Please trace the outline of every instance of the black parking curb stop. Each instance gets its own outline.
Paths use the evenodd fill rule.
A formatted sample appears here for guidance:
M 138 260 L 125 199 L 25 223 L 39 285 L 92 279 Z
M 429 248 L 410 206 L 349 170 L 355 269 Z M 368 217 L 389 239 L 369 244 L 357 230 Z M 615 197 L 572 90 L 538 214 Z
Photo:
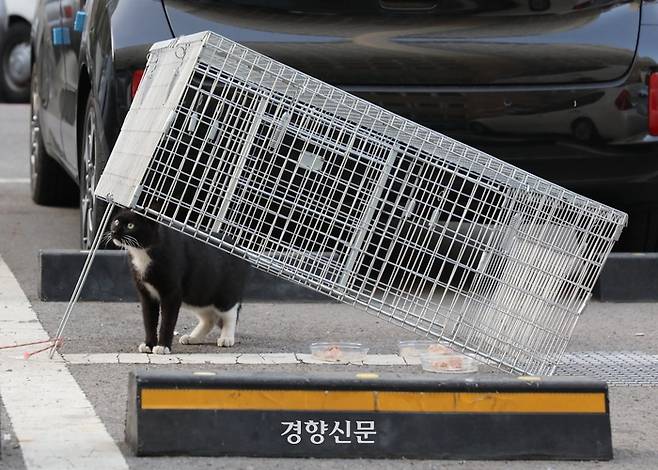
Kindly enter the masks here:
M 607 302 L 623 302 L 658 301 L 658 253 L 611 253 L 602 271 L 593 293 L 595 298 Z M 131 280 L 127 258 L 124 252 L 112 250 L 99 250 L 80 297 L 80 301 L 137 302 L 137 295 Z M 40 278 L 39 287 L 39 298 L 44 301 L 68 301 L 78 278 L 86 256 L 86 252 L 75 250 L 40 250 L 39 255 Z M 245 294 L 245 300 L 260 301 L 309 301 L 332 302 L 335 300 L 315 291 L 254 269 Z
M 215 456 L 352 458 L 610 460 L 612 452 L 607 385 L 603 382 L 581 378 L 519 378 L 484 375 L 468 377 L 385 374 L 325 374 L 321 375 L 245 374 L 140 371 L 130 375 L 127 412 L 126 441 L 138 456 L 174 455 Z
M 595 297 L 606 302 L 653 302 L 658 301 L 658 253 L 610 253 L 594 291 Z
M 139 300 L 131 277 L 128 258 L 125 252 L 114 250 L 98 250 L 80 297 L 80 301 L 135 302 Z M 68 301 L 80 274 L 88 252 L 73 250 L 40 250 L 39 255 L 40 278 L 39 283 L 39 298 L 44 301 Z M 258 270 L 254 269 L 245 291 L 245 301 L 318 301 L 325 302 L 333 300 L 317 292 Z

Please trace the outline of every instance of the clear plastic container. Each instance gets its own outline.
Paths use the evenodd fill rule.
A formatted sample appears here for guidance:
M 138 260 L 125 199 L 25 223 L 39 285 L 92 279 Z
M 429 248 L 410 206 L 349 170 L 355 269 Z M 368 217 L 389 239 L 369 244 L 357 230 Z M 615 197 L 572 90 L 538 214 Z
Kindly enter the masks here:
M 471 358 L 457 353 L 448 354 L 434 353 L 425 353 L 420 355 L 420 358 L 422 369 L 429 372 L 446 373 L 468 373 L 477 372 L 478 368 L 478 363 Z
M 406 359 L 418 359 L 420 355 L 425 353 L 448 354 L 454 354 L 454 351 L 444 345 L 432 340 L 407 340 L 398 342 L 399 352 L 400 356 Z
M 312 356 L 319 360 L 330 362 L 339 362 L 343 363 L 356 362 L 360 362 L 366 359 L 369 348 L 360 343 L 348 342 L 320 342 L 316 343 L 312 343 L 310 347 Z

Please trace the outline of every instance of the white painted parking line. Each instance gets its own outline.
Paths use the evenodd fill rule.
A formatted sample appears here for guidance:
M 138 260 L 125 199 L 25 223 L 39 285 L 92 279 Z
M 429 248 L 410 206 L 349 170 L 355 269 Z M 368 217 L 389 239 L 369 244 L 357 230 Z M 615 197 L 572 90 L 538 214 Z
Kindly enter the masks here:
M 53 360 L 49 360 L 46 353 L 24 360 L 22 354 L 26 351 L 35 351 L 35 346 L 0 350 L 0 394 L 19 442 L 27 469 L 98 469 L 117 470 L 128 469 L 125 459 L 59 355 Z M 8 267 L 0 256 L 0 304 L 2 314 L 0 318 L 0 345 L 4 346 L 47 339 L 48 335 L 41 325 L 28 300 Z
M 0 178 L 0 184 L 27 184 L 31 183 L 29 178 Z
M 319 360 L 310 354 L 300 353 L 246 353 L 240 354 L 232 353 L 184 354 L 159 355 L 132 353 L 72 353 L 61 355 L 66 363 L 74 365 L 89 364 L 202 364 L 225 365 L 267 365 L 290 364 L 337 365 L 343 365 L 345 363 Z M 417 365 L 421 363 L 418 359 L 406 359 L 395 354 L 368 354 L 365 361 L 351 362 L 352 365 L 389 366 L 396 366 Z

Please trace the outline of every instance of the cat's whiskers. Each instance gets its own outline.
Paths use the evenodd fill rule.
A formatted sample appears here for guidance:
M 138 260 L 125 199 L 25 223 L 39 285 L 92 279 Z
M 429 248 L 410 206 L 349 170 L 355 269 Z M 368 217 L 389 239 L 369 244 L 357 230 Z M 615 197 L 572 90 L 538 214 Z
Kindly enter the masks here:
M 127 240 L 123 237 L 117 238 L 112 237 L 111 241 L 119 248 L 122 249 L 126 249 L 129 244 Z
M 112 234 L 110 231 L 106 231 L 102 236 L 101 241 L 103 245 L 103 246 L 107 246 L 112 239 Z
M 130 245 L 136 248 L 141 248 L 141 245 L 136 238 L 129 235 L 124 235 L 124 239 L 128 241 Z

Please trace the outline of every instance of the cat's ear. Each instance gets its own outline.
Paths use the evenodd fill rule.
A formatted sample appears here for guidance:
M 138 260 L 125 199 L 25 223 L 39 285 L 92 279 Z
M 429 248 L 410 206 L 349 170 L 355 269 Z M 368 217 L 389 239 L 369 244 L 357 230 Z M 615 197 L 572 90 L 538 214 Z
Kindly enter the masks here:
M 112 210 L 110 218 L 109 218 L 107 226 L 109 227 L 114 221 L 125 209 L 119 206 L 115 206 Z

